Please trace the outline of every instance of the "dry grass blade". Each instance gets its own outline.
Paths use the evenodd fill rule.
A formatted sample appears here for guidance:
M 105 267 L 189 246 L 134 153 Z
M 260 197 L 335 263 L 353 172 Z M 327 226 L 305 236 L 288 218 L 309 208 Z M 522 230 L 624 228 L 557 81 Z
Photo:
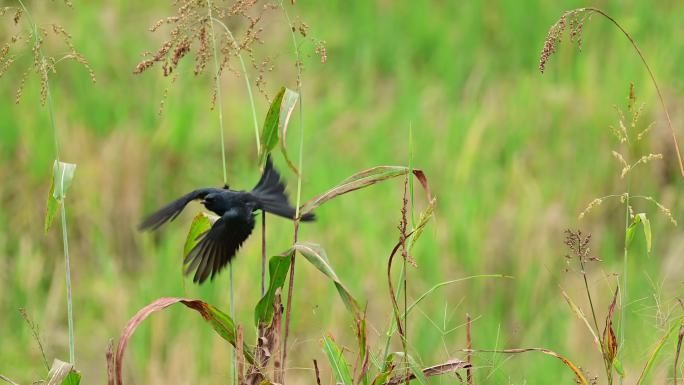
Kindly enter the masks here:
M 514 349 L 491 350 L 483 349 L 464 349 L 463 352 L 482 353 L 489 353 L 512 354 L 519 354 L 531 352 L 539 352 L 559 359 L 575 374 L 577 382 L 582 385 L 590 385 L 589 381 L 585 377 L 580 368 L 565 357 L 551 350 L 543 348 L 518 348 Z
M 673 373 L 674 381 L 674 385 L 678 385 L 678 363 L 681 350 L 682 344 L 684 337 L 684 325 L 681 325 L 679 331 L 675 357 L 673 368 L 674 374 Z
M 317 385 L 321 385 L 320 373 L 317 362 L 314 358 L 313 362 L 315 374 L 316 381 Z
M 616 288 L 613 299 L 609 307 L 608 313 L 606 319 L 604 331 L 603 336 L 604 358 L 606 359 L 607 363 L 612 365 L 612 363 L 616 355 L 618 350 L 618 346 L 615 334 L 613 329 L 613 325 L 612 321 L 615 310 L 619 288 Z
M 237 373 L 237 385 L 245 385 L 245 367 L 244 352 L 243 343 L 244 345 L 243 336 L 243 332 L 242 327 L 238 324 L 236 331 L 236 355 L 237 363 L 236 367 Z
M 441 364 L 436 365 L 422 369 L 424 376 L 427 377 L 437 376 L 457 371 L 463 369 L 468 369 L 472 367 L 471 363 L 457 359 L 453 359 Z M 395 385 L 399 384 L 403 382 L 412 380 L 416 378 L 413 372 L 407 376 L 402 376 L 394 377 L 387 382 L 386 381 L 386 385 Z
M 602 352 L 601 343 L 596 333 L 590 324 L 588 320 L 581 309 L 569 296 L 561 287 L 561 293 L 575 315 L 584 322 L 587 328 L 592 335 L 595 343 L 599 350 Z
M 107 347 L 106 353 L 107 373 L 107 385 L 115 385 L 115 367 L 114 360 L 113 345 L 113 341 L 111 338 Z

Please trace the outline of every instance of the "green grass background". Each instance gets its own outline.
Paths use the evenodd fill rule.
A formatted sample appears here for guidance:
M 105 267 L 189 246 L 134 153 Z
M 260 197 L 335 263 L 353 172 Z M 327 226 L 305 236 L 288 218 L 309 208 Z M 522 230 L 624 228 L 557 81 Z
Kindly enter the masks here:
M 626 39 L 604 20 L 596 17 L 586 25 L 582 53 L 565 43 L 541 76 L 536 65 L 547 30 L 566 9 L 586 4 L 578 1 L 299 1 L 289 12 L 310 24 L 312 35 L 327 42 L 328 62 L 321 65 L 308 44 L 303 83 L 304 138 L 303 198 L 322 192 L 352 173 L 379 164 L 408 164 L 408 126 L 414 127 L 414 165 L 425 170 L 438 201 L 436 215 L 414 252 L 419 268 L 409 270 L 409 297 L 415 298 L 436 283 L 477 274 L 500 273 L 515 276 L 514 280 L 480 279 L 448 286 L 425 300 L 409 320 L 410 351 L 425 366 L 463 355 L 466 313 L 472 314 L 474 348 L 545 347 L 566 355 L 592 375 L 602 374 L 602 362 L 585 327 L 576 319 L 558 291 L 560 283 L 587 312 L 578 272 L 565 272 L 564 229 L 580 227 L 594 234 L 593 251 L 604 260 L 589 269 L 601 324 L 621 265 L 623 213 L 617 201 L 604 204 L 580 223 L 576 216 L 592 198 L 624 191 L 618 165 L 609 152 L 617 146 L 606 127 L 617 122 L 613 104 L 624 105 L 629 83 L 635 82 L 639 100 L 646 103 L 644 122 L 656 120 L 655 132 L 640 150 L 665 154 L 665 160 L 634 173 L 633 191 L 658 197 L 679 220 L 684 204 L 670 137 L 652 85 Z M 139 308 L 161 296 L 198 297 L 228 309 L 228 273 L 223 273 L 214 282 L 198 288 L 181 277 L 181 250 L 190 220 L 200 207 L 194 204 L 176 221 L 155 235 L 140 234 L 134 228 L 145 213 L 196 187 L 222 185 L 216 111 L 210 111 L 210 78 L 194 78 L 187 62 L 178 81 L 170 88 L 164 114 L 156 115 L 167 81 L 156 69 L 139 76 L 131 74 L 143 51 L 156 49 L 164 34 L 146 31 L 154 21 L 175 11 L 169 1 L 78 2 L 69 10 L 60 2 L 29 2 L 35 18 L 46 24 L 57 20 L 72 33 L 76 47 L 89 59 L 99 80 L 94 86 L 83 69 L 72 64 L 60 68 L 52 83 L 64 160 L 79 164 L 67 202 L 73 274 L 77 364 L 88 384 L 105 384 L 105 347 Z M 42 226 L 53 156 L 52 135 L 46 110 L 38 105 L 38 82 L 32 76 L 20 105 L 12 103 L 20 72 L 16 68 L 0 81 L 0 373 L 26 384 L 45 375 L 38 351 L 17 309 L 24 306 L 40 326 L 48 357 L 68 358 L 62 248 L 58 227 L 43 235 Z M 379 347 L 390 317 L 385 270 L 387 255 L 396 241 L 402 188 L 398 179 L 345 196 L 320 207 L 317 223 L 303 225 L 300 239 L 323 244 L 341 280 L 367 305 L 372 344 Z M 655 250 L 647 256 L 640 234 L 629 258 L 630 286 L 624 366 L 631 384 L 672 316 L 683 312 L 673 299 L 683 294 L 684 242 L 681 232 L 649 206 L 636 206 L 652 218 Z M 131 384 L 228 383 L 230 349 L 201 319 L 181 307 L 154 315 L 135 335 L 128 353 L 126 372 Z M 684 36 L 681 32 L 684 3 L 628 0 L 596 2 L 632 32 L 661 83 L 676 127 L 682 127 Z M 295 383 L 312 383 L 311 358 L 325 362 L 318 341 L 329 330 L 341 344 L 354 348 L 350 320 L 330 281 L 302 260 L 298 265 L 288 378 Z M 223 81 L 229 183 L 236 188 L 251 188 L 258 177 L 249 103 L 242 79 L 231 75 Z M 558 360 L 542 355 L 508 357 L 489 353 L 476 355 L 476 384 L 573 383 L 573 376 Z M 258 299 L 260 230 L 256 230 L 234 262 L 237 319 L 252 337 L 253 307 Z M 269 18 L 261 51 L 275 57 L 276 69 L 265 76 L 270 96 L 281 86 L 297 86 L 289 32 L 280 12 Z M 275 217 L 268 222 L 268 250 L 271 255 L 286 250 L 291 240 L 292 225 Z M 652 375 L 653 384 L 671 380 L 674 345 L 668 344 Z M 275 159 L 294 195 L 296 180 L 278 155 Z M 291 154 L 297 154 L 298 122 L 296 118 L 290 132 Z M 2 18 L 2 40 L 12 29 L 11 15 Z M 257 108 L 261 123 L 269 105 L 258 95 Z M 425 207 L 424 196 L 417 192 L 417 207 Z M 454 383 L 454 376 L 432 383 Z

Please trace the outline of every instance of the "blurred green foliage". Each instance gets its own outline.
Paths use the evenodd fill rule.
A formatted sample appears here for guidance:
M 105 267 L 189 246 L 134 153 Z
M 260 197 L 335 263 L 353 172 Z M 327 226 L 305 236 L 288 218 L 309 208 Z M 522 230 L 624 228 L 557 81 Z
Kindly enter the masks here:
M 408 128 L 414 126 L 414 166 L 425 171 L 437 200 L 436 218 L 413 251 L 419 268 L 408 270 L 410 298 L 417 297 L 438 282 L 476 274 L 501 273 L 515 276 L 515 280 L 469 280 L 446 288 L 424 300 L 409 320 L 409 346 L 416 360 L 428 366 L 458 356 L 465 345 L 465 312 L 472 315 L 474 348 L 546 347 L 567 356 L 594 376 L 601 373 L 601 361 L 589 335 L 562 298 L 556 285 L 561 284 L 583 306 L 578 272 L 565 272 L 564 228 L 579 228 L 594 233 L 594 250 L 604 261 L 590 272 L 599 310 L 606 311 L 621 263 L 623 216 L 617 202 L 599 207 L 579 223 L 576 216 L 594 197 L 624 190 L 611 150 L 616 146 L 607 127 L 618 119 L 611 105 L 623 105 L 630 80 L 636 83 L 638 100 L 646 103 L 646 120 L 658 121 L 646 152 L 663 152 L 665 159 L 635 173 L 632 191 L 659 196 L 677 217 L 684 206 L 670 139 L 648 78 L 624 37 L 598 17 L 586 25 L 582 53 L 565 43 L 541 76 L 537 69 L 538 56 L 547 31 L 564 10 L 585 4 L 577 1 L 359 1 L 332 0 L 324 2 L 300 1 L 289 12 L 310 24 L 312 35 L 327 42 L 328 63 L 321 64 L 308 45 L 303 82 L 304 136 L 303 199 L 323 191 L 355 172 L 379 164 L 408 165 Z M 163 114 L 156 114 L 169 81 L 156 69 L 139 76 L 131 74 L 142 52 L 155 48 L 163 36 L 146 31 L 155 20 L 173 13 L 171 1 L 76 2 L 72 10 L 57 2 L 29 2 L 37 20 L 61 23 L 73 36 L 76 47 L 89 59 L 99 81 L 94 86 L 81 66 L 61 67 L 52 84 L 62 141 L 62 160 L 79 165 L 68 199 L 75 309 L 77 367 L 88 384 L 105 384 L 105 349 L 109 338 L 117 338 L 128 318 L 144 305 L 161 296 L 194 296 L 228 309 L 228 275 L 224 273 L 213 283 L 198 287 L 181 278 L 183 239 L 198 205 L 156 234 L 139 234 L 135 227 L 145 213 L 195 187 L 222 185 L 216 111 L 211 111 L 211 78 L 193 78 L 191 66 L 179 67 L 182 75 L 169 89 Z M 66 358 L 67 340 L 61 243 L 54 227 L 45 237 L 42 226 L 54 155 L 47 113 L 38 103 L 39 83 L 31 77 L 20 105 L 12 102 L 21 71 L 16 69 L 0 80 L 0 295 L 0 372 L 24 384 L 41 376 L 40 355 L 17 309 L 24 306 L 38 324 L 50 357 Z M 371 345 L 380 342 L 391 315 L 384 272 L 387 254 L 398 238 L 402 187 L 397 180 L 342 197 L 318 209 L 316 224 L 303 224 L 300 240 L 321 243 L 342 283 L 367 307 Z M 229 347 L 193 314 L 173 309 L 153 316 L 132 341 L 126 371 L 134 384 L 223 383 L 229 378 Z M 628 379 L 638 375 L 648 351 L 666 328 L 669 317 L 682 312 L 672 299 L 682 292 L 682 233 L 646 205 L 652 223 L 653 251 L 649 257 L 639 234 L 629 261 L 630 285 L 624 365 Z M 684 3 L 609 0 L 596 3 L 622 22 L 639 43 L 663 87 L 676 127 L 682 127 L 684 35 L 680 32 Z M 354 347 L 350 319 L 330 282 L 305 263 L 298 266 L 288 379 L 302 384 L 313 382 L 310 358 L 324 358 L 318 340 L 331 330 L 340 344 Z M 248 98 L 241 78 L 230 74 L 223 81 L 229 184 L 235 188 L 251 188 L 259 177 Z M 558 361 L 544 356 L 475 355 L 477 384 L 573 382 L 573 376 Z M 281 86 L 296 88 L 296 73 L 287 24 L 279 12 L 268 19 L 265 44 L 257 50 L 274 58 L 275 69 L 265 75 L 271 98 Z M 250 326 L 259 291 L 260 246 L 258 229 L 235 260 L 236 321 Z M 291 246 L 291 222 L 274 218 L 268 221 L 268 251 L 272 256 Z M 652 379 L 671 377 L 672 347 Z M 296 179 L 278 154 L 275 161 L 288 179 L 292 195 Z M 12 16 L 5 15 L 0 24 L 0 38 L 8 37 Z M 262 120 L 269 103 L 260 95 L 256 106 Z M 288 135 L 299 138 L 296 113 Z M 290 154 L 297 154 L 298 140 L 289 140 Z M 254 330 L 247 328 L 246 341 L 253 341 Z M 417 208 L 426 206 L 417 194 Z

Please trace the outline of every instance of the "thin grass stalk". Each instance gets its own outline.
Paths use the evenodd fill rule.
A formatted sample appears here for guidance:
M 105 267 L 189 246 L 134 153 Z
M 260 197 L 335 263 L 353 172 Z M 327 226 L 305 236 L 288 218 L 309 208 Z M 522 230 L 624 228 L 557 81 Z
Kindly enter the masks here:
M 466 317 L 466 348 L 468 351 L 466 358 L 466 362 L 470 365 L 466 370 L 466 379 L 468 385 L 473 385 L 472 368 L 472 351 L 471 353 L 472 346 L 472 342 L 471 327 L 472 321 L 470 316 L 467 312 Z
M 628 296 L 628 245 L 627 232 L 630 225 L 630 194 L 631 178 L 628 174 L 627 179 L 627 191 L 625 201 L 625 233 L 623 249 L 623 280 L 622 287 L 619 288 L 621 299 L 619 331 L 620 329 L 620 340 L 619 347 L 617 354 L 618 360 L 622 361 L 622 352 L 624 348 L 625 340 L 626 319 L 625 318 L 626 312 L 625 308 L 629 297 Z M 621 375 L 618 380 L 621 385 L 623 384 L 623 378 Z M 607 370 L 611 370 L 612 374 L 612 369 L 607 367 Z
M 66 215 L 65 202 L 62 198 L 60 209 L 63 248 L 65 260 L 65 276 L 67 296 L 67 314 L 69 345 L 69 360 L 71 364 L 75 364 L 75 347 L 74 330 L 73 307 L 71 277 L 70 258 L 68 240 L 68 229 Z M 41 61 L 41 70 L 45 79 L 45 84 L 47 96 L 47 105 L 51 127 L 53 132 L 53 138 L 56 162 L 60 162 L 59 133 L 56 123 L 52 94 L 50 87 L 48 73 L 46 67 L 45 58 L 41 49 L 38 50 Z M 37 26 L 27 8 L 22 0 L 17 0 L 27 16 L 34 39 L 36 46 L 38 42 L 38 31 Z M 64 189 L 62 182 L 59 189 Z M 61 195 L 64 196 L 63 190 Z
M 226 187 L 228 184 L 227 179 L 226 156 L 224 136 L 223 109 L 223 105 L 220 78 L 220 67 L 218 61 L 218 54 L 215 31 L 214 28 L 213 5 L 211 0 L 207 0 L 207 9 L 212 43 L 213 57 L 215 72 L 214 76 L 217 102 L 218 106 L 219 126 L 221 150 L 223 181 Z M 235 309 L 234 308 L 234 293 L 233 270 L 232 262 L 229 265 L 229 307 L 231 316 L 234 320 Z M 232 371 L 231 378 L 233 384 L 236 384 L 236 365 L 237 367 L 236 357 L 232 349 L 229 353 Z
M 584 266 L 584 262 L 582 256 L 579 257 L 581 272 L 583 279 L 592 315 L 597 334 L 600 333 L 600 330 L 592 298 L 591 293 L 586 275 L 586 271 Z M 609 385 L 613 383 L 612 374 L 612 370 L 611 363 L 604 358 L 604 365 Z M 599 343 L 602 351 L 602 355 L 604 355 L 605 349 L 603 343 L 599 338 Z
M 294 51 L 296 57 L 297 79 L 297 91 L 299 95 L 299 103 L 298 107 L 300 136 L 298 163 L 296 205 L 295 210 L 293 244 L 298 241 L 299 222 L 301 199 L 301 191 L 303 167 L 304 130 L 303 115 L 302 75 L 301 60 L 301 56 L 299 47 L 292 22 L 288 12 L 281 0 L 280 6 L 288 23 L 292 40 Z M 286 371 L 287 347 L 291 317 L 292 299 L 294 287 L 294 277 L 295 271 L 296 253 L 292 253 L 289 276 L 288 291 L 285 319 L 285 326 L 282 350 L 282 356 L 283 384 L 285 380 L 284 374 Z

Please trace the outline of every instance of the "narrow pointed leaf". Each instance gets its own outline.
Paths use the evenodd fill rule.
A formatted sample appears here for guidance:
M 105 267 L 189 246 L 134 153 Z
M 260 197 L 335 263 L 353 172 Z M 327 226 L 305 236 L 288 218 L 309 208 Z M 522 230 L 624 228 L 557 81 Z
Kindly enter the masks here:
M 292 247 L 302 255 L 315 267 L 333 281 L 340 297 L 349 311 L 351 311 L 357 319 L 362 318 L 361 309 L 358 303 L 345 286 L 341 282 L 332 268 L 330 264 L 324 249 L 319 245 L 311 243 L 297 243 Z
M 192 222 L 185 241 L 183 252 L 183 258 L 187 257 L 191 250 L 199 243 L 199 239 L 201 235 L 210 229 L 213 224 L 218 218 L 217 216 L 204 212 L 201 212 L 195 216 Z
M 667 331 L 656 344 L 643 369 L 635 385 L 640 385 L 644 382 L 663 347 L 672 334 L 677 330 L 680 329 L 681 325 L 684 325 L 684 316 L 682 316 L 672 322 L 670 327 Z
M 123 361 L 125 352 L 131 337 L 140 324 L 153 313 L 164 309 L 176 303 L 181 303 L 187 307 L 196 311 L 210 324 L 217 334 L 234 346 L 236 343 L 236 329 L 232 319 L 226 314 L 215 307 L 203 301 L 180 298 L 164 297 L 166 298 L 160 298 L 141 309 L 127 324 L 118 343 L 114 360 L 116 385 L 123 385 Z M 254 358 L 249 347 L 244 347 L 243 351 L 246 360 L 253 365 Z
M 271 257 L 269 261 L 269 284 L 268 289 L 255 307 L 255 323 L 258 327 L 260 323 L 269 326 L 273 320 L 274 310 L 273 306 L 275 299 L 277 288 L 282 288 L 285 282 L 291 262 L 291 257 L 295 250 L 290 250 L 284 254 Z
M 640 213 L 636 216 L 640 218 L 642 225 L 647 247 L 647 252 L 650 253 L 652 248 L 652 235 L 650 221 L 647 217 L 645 213 Z
M 350 371 L 349 365 L 344 357 L 342 352 L 333 339 L 331 335 L 323 337 L 322 346 L 330 364 L 333 373 L 336 379 L 344 385 L 354 385 Z

